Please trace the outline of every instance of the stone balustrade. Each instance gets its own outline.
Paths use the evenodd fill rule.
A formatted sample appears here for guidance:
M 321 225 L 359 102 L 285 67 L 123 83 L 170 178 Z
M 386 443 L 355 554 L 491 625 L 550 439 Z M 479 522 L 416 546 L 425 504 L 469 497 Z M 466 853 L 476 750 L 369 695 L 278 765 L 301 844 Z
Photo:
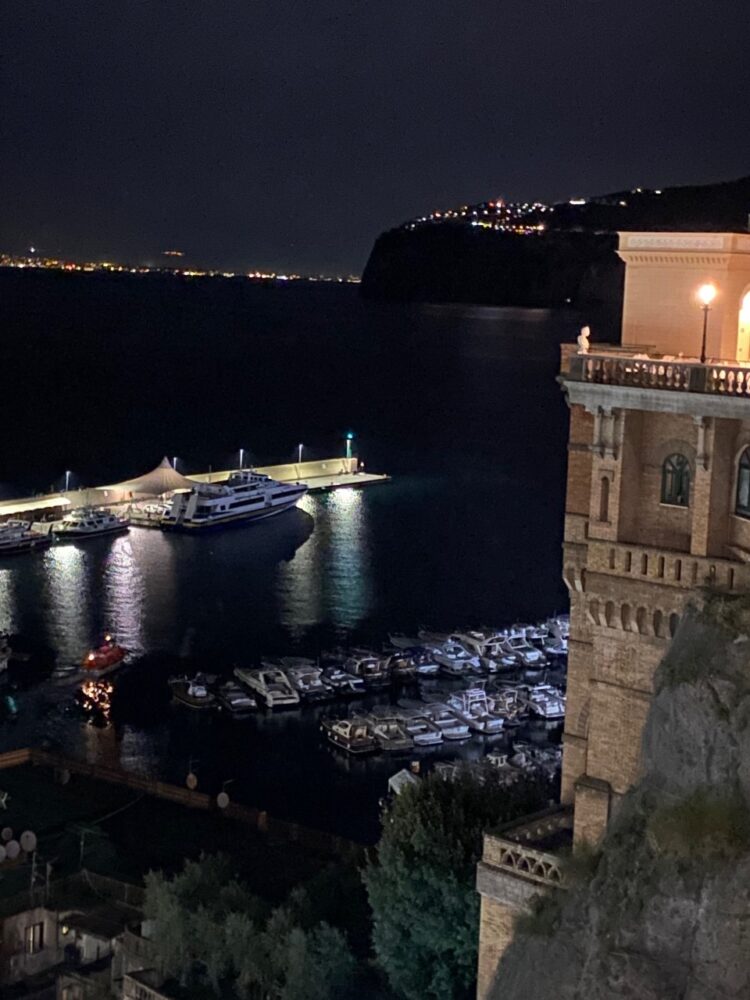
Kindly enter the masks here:
M 702 363 L 697 360 L 655 356 L 613 348 L 605 350 L 594 350 L 584 354 L 574 354 L 568 358 L 568 369 L 566 375 L 570 380 L 598 384 L 733 396 L 738 397 L 750 397 L 750 365 L 734 362 L 714 362 Z
M 487 834 L 484 841 L 483 864 L 508 872 L 525 880 L 534 882 L 549 887 L 560 887 L 563 883 L 563 877 L 559 859 L 553 854 L 491 834 Z
M 590 540 L 587 555 L 587 569 L 591 572 L 603 573 L 620 577 L 628 577 L 685 589 L 707 585 L 723 588 L 733 593 L 750 589 L 750 564 L 714 557 L 693 556 L 689 553 L 620 542 L 616 543 L 603 540 Z

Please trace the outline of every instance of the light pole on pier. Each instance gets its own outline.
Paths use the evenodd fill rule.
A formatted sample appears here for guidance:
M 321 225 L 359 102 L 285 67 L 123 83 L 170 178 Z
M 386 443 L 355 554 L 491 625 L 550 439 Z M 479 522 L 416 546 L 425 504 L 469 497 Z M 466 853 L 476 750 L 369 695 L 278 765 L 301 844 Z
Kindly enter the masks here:
M 298 464 L 301 464 L 302 462 L 303 448 L 303 444 L 299 442 L 298 447 Z
M 177 460 L 178 462 L 177 456 L 174 456 L 172 460 L 173 469 L 177 472 Z
M 239 451 L 239 467 L 241 471 L 243 469 L 244 459 L 244 448 L 240 448 Z
M 65 476 L 65 492 L 69 492 L 70 482 L 71 471 L 66 469 Z
M 354 433 L 350 431 L 346 435 L 346 458 L 349 460 L 352 456 L 352 442 L 354 438 Z

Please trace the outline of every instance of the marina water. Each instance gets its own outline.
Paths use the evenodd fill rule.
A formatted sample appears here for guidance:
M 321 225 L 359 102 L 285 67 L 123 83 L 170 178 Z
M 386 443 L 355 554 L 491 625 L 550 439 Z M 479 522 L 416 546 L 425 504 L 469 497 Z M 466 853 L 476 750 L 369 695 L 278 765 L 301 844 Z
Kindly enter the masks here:
M 136 654 L 136 662 L 113 679 L 109 726 L 95 725 L 74 706 L 70 688 L 56 687 L 32 673 L 20 679 L 18 721 L 0 723 L 0 750 L 44 742 L 65 752 L 182 782 L 191 766 L 203 791 L 219 791 L 283 817 L 364 839 L 376 836 L 378 807 L 388 776 L 415 756 L 351 761 L 329 750 L 319 732 L 320 715 L 336 707 L 308 708 L 236 722 L 183 711 L 170 704 L 166 679 L 186 666 L 222 673 L 266 655 L 306 654 L 353 642 L 379 649 L 389 632 L 541 619 L 567 607 L 560 572 L 566 408 L 555 378 L 560 340 L 575 337 L 576 315 L 474 307 L 382 305 L 361 301 L 355 288 L 334 286 L 267 288 L 218 280 L 200 283 L 30 275 L 3 279 L 2 317 L 10 349 L 8 408 L 16 432 L 1 476 L 22 491 L 46 488 L 70 469 L 79 483 L 101 483 L 140 473 L 166 454 L 178 456 L 180 471 L 235 465 L 240 446 L 261 462 L 289 460 L 303 442 L 306 458 L 342 454 L 348 429 L 367 468 L 393 474 L 391 484 L 306 496 L 298 509 L 254 526 L 194 537 L 134 529 L 127 535 L 53 547 L 42 554 L 6 560 L 0 568 L 0 626 L 20 636 L 41 663 L 47 649 L 63 662 L 75 661 L 109 628 Z M 475 739 L 458 753 L 478 758 L 485 748 Z M 431 758 L 451 758 L 454 749 L 440 748 Z

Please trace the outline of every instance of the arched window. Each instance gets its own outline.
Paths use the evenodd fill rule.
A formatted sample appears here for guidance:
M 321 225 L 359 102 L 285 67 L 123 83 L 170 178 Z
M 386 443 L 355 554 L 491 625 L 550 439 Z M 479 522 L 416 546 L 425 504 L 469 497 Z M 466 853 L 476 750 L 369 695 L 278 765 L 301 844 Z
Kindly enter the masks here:
M 750 448 L 746 448 L 742 453 L 739 461 L 737 482 L 736 503 L 735 509 L 737 514 L 744 517 L 750 517 Z
M 610 483 L 608 477 L 602 477 L 600 488 L 600 503 L 599 522 L 607 522 L 609 518 L 609 501 Z
M 690 482 L 690 467 L 687 458 L 678 452 L 667 457 L 662 468 L 662 479 L 661 502 L 673 505 L 688 506 L 689 502 Z

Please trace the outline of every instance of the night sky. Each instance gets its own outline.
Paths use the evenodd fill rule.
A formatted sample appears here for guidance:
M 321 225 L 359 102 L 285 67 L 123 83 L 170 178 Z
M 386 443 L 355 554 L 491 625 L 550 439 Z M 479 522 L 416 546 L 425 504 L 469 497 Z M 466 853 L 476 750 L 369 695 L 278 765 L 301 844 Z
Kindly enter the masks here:
M 199 0 L 3 1 L 0 7 L 0 166 L 2 181 L 0 249 L 18 251 L 32 243 L 45 253 L 157 262 L 161 251 L 176 247 L 201 264 L 333 272 L 359 271 L 378 232 L 428 210 L 499 196 L 512 200 L 555 199 L 622 188 L 726 180 L 750 172 L 750 124 L 748 111 L 750 11 L 740 0 L 627 0 L 348 0 Z

